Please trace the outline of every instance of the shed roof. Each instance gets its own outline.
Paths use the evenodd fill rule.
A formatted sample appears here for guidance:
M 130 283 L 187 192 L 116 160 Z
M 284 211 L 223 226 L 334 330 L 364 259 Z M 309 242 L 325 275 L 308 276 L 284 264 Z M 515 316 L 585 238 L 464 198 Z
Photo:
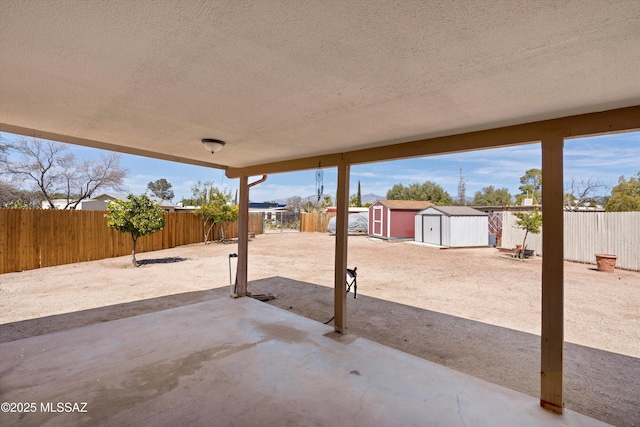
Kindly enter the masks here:
M 379 203 L 390 209 L 399 209 L 420 210 L 425 209 L 433 205 L 432 203 L 427 201 L 403 200 L 379 200 L 375 203 Z
M 464 206 L 430 206 L 430 208 L 438 211 L 448 216 L 487 216 L 487 214 L 479 211 L 470 207 Z

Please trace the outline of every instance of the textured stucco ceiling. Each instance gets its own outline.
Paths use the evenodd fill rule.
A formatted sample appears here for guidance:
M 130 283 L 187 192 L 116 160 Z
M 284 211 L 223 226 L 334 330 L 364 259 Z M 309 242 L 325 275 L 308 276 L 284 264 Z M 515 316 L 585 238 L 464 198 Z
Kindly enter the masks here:
M 447 135 L 640 104 L 640 1 L 593 0 L 381 1 L 195 1 L 41 1 L 3 0 L 0 4 L 0 124 L 7 128 L 50 132 L 65 140 L 95 146 L 112 144 L 127 152 L 152 152 L 161 157 L 239 167 L 308 156 L 341 152 L 434 136 Z M 228 146 L 213 156 L 205 150 L 199 140 L 205 137 L 224 139 Z

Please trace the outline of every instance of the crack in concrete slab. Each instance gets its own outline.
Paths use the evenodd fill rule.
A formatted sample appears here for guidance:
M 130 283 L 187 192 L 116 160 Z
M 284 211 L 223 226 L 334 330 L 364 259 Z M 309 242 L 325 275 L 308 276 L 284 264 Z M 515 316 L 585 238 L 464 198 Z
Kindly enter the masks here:
M 461 423 L 466 427 L 466 424 L 463 419 L 460 399 L 460 395 L 464 392 L 467 385 L 469 381 L 469 379 L 467 379 L 464 384 L 461 390 L 456 394 L 457 406 L 457 414 L 459 415 Z
M 359 408 L 357 412 L 352 416 L 352 418 L 354 421 L 354 426 L 357 425 L 357 420 L 355 419 L 358 415 L 363 409 L 363 404 L 364 398 L 368 392 L 371 387 L 369 384 L 361 396 L 359 404 Z

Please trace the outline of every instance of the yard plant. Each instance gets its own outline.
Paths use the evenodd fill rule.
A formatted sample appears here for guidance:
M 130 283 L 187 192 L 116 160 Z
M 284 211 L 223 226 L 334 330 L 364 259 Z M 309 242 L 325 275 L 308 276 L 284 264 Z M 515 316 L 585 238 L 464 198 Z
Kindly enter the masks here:
M 517 227 L 524 230 L 525 234 L 523 239 L 522 248 L 518 255 L 520 259 L 524 259 L 526 252 L 526 240 L 529 233 L 535 234 L 539 234 L 541 230 L 542 224 L 542 215 L 537 208 L 535 210 L 527 212 L 514 212 L 514 216 L 518 218 L 515 223 Z
M 215 187 L 212 182 L 206 182 L 204 185 L 200 184 L 193 188 L 193 194 L 198 206 L 194 213 L 202 219 L 204 239 L 205 244 L 209 242 L 211 231 L 217 228 L 218 234 L 221 236 L 220 241 L 225 241 L 225 231 L 232 222 L 237 221 L 239 214 L 239 209 L 237 205 L 231 203 L 231 195 Z
M 107 203 L 107 212 L 105 215 L 107 219 L 107 225 L 121 232 L 130 233 L 132 240 L 132 266 L 137 268 L 138 264 L 135 256 L 136 250 L 136 244 L 139 237 L 152 234 L 163 229 L 165 224 L 164 212 L 157 203 L 151 200 L 145 195 L 136 196 L 130 193 L 125 200 L 115 199 Z

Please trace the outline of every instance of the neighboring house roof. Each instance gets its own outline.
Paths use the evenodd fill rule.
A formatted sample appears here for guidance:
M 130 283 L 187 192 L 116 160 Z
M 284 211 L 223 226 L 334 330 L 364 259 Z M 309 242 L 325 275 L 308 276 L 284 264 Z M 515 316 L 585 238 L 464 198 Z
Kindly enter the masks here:
M 99 195 L 91 198 L 94 200 L 108 201 L 116 199 L 123 200 L 127 199 L 127 194 L 117 193 L 103 193 Z
M 92 198 L 92 200 L 110 201 L 116 199 L 122 200 L 126 200 L 129 194 L 117 193 L 104 193 L 100 195 Z M 175 205 L 171 202 L 152 195 L 147 195 L 149 199 L 157 203 L 162 207 L 175 207 Z
M 425 201 L 403 200 L 379 200 L 375 203 L 379 203 L 390 209 L 399 209 L 416 210 L 420 210 L 425 209 L 433 205 L 431 202 Z
M 286 204 L 277 203 L 263 202 L 250 202 L 249 204 L 249 208 L 252 209 L 270 209 L 285 208 Z
M 57 208 L 62 208 L 68 204 L 72 204 L 76 202 L 76 200 L 58 199 L 52 199 L 52 201 L 53 205 Z M 44 209 L 48 209 L 50 208 L 50 204 L 48 200 L 45 200 L 41 201 L 41 207 Z
M 155 202 L 159 204 L 161 208 L 162 207 L 175 207 L 175 205 L 171 202 L 167 200 L 164 200 L 158 197 L 150 195 L 148 195 L 148 197 L 150 200 Z
M 432 209 L 440 212 L 448 216 L 487 216 L 487 214 L 479 211 L 470 207 L 462 206 L 431 206 L 426 210 Z
M 496 206 L 473 206 L 473 208 L 479 211 L 488 212 L 493 212 L 514 211 L 531 211 L 537 209 L 541 209 L 541 205 L 498 205 Z

